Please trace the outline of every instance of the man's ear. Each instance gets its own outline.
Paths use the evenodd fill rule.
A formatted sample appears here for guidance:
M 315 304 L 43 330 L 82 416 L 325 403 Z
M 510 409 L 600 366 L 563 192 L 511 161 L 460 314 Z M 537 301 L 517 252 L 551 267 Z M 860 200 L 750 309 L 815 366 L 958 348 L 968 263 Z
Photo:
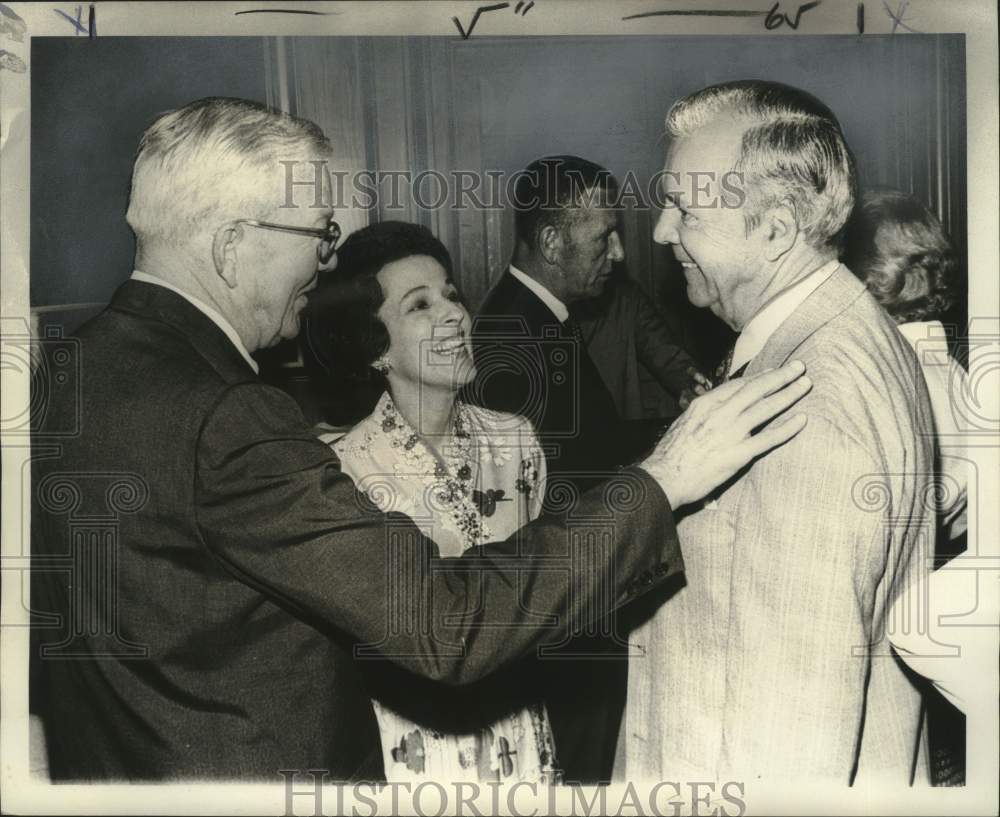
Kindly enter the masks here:
M 557 264 L 563 248 L 563 240 L 561 232 L 555 225 L 547 224 L 539 231 L 538 240 L 538 249 L 541 254 L 550 265 Z
M 212 248 L 214 265 L 216 272 L 226 283 L 231 290 L 237 286 L 237 248 L 244 236 L 244 231 L 242 225 L 231 222 L 220 227 L 215 234 Z
M 794 246 L 799 231 L 794 204 L 790 199 L 785 199 L 779 204 L 768 209 L 761 226 L 765 231 L 765 245 L 764 254 L 766 259 L 771 262 L 777 261 Z

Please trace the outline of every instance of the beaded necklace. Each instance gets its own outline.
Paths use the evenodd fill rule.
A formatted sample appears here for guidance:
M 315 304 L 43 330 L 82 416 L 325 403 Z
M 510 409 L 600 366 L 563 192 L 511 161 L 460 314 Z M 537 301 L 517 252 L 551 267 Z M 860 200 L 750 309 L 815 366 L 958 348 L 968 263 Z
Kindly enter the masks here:
M 453 444 L 446 447 L 440 460 L 399 413 L 391 399 L 384 399 L 382 403 L 381 429 L 388 436 L 390 444 L 405 464 L 406 474 L 418 476 L 428 487 L 435 504 L 445 510 L 468 547 L 489 541 L 490 531 L 473 499 L 472 484 L 472 459 L 473 441 L 469 433 L 465 406 L 456 400 L 453 424 Z

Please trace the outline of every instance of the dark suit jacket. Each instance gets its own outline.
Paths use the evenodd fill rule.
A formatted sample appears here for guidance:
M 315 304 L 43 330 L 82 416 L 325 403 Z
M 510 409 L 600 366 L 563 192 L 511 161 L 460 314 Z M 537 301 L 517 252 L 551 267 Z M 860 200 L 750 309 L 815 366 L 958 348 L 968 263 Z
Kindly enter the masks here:
M 507 270 L 488 294 L 477 315 L 472 332 L 478 376 L 467 392 L 467 398 L 486 407 L 523 415 L 532 421 L 546 454 L 550 489 L 558 490 L 563 478 L 583 490 L 628 460 L 622 449 L 622 425 L 614 401 L 584 344 L 578 342 L 545 304 Z
M 466 398 L 491 408 L 526 415 L 533 423 L 546 454 L 548 471 L 547 504 L 561 507 L 570 497 L 611 476 L 617 467 L 636 459 L 646 442 L 632 434 L 635 427 L 620 420 L 613 399 L 584 344 L 575 339 L 549 308 L 507 270 L 489 293 L 476 317 L 473 332 L 477 377 Z M 592 783 L 610 780 L 619 725 L 624 710 L 627 672 L 626 641 L 612 617 L 562 647 L 560 655 L 538 663 L 537 669 L 543 686 L 559 759 L 568 780 Z
M 45 717 L 53 779 L 278 778 L 278 769 L 328 769 L 334 779 L 377 779 L 383 775 L 376 724 L 359 666 L 376 667 L 386 657 L 412 672 L 451 685 L 471 682 L 531 651 L 554 632 L 537 614 L 555 614 L 562 621 L 581 621 L 586 605 L 598 605 L 599 582 L 581 580 L 571 595 L 564 572 L 524 570 L 535 555 L 566 562 L 567 532 L 562 520 L 542 517 L 506 544 L 485 547 L 457 560 L 442 560 L 405 516 L 377 514 L 354 489 L 328 447 L 313 436 L 292 398 L 261 383 L 221 330 L 185 299 L 157 285 L 131 281 L 121 286 L 108 309 L 78 331 L 79 389 L 53 387 L 34 440 L 33 489 L 33 611 L 61 618 L 34 630 L 44 650 L 33 683 L 33 707 Z M 596 493 L 583 500 L 589 513 L 622 544 L 602 565 L 613 573 L 612 603 L 622 605 L 681 568 L 670 510 L 656 482 L 637 469 L 623 474 L 643 495 L 637 507 Z M 521 627 L 482 628 L 496 620 L 520 623 Z M 54 456 L 44 457 L 47 442 L 58 446 Z
M 678 345 L 660 309 L 635 281 L 623 274 L 613 276 L 600 296 L 574 303 L 570 311 L 580 321 L 589 353 L 615 401 L 620 417 L 636 420 L 645 418 L 641 388 L 640 367 L 645 369 L 671 397 L 664 396 L 666 403 L 659 413 L 664 416 L 680 413 L 675 401 L 690 384 L 689 368 L 697 368 L 695 361 Z

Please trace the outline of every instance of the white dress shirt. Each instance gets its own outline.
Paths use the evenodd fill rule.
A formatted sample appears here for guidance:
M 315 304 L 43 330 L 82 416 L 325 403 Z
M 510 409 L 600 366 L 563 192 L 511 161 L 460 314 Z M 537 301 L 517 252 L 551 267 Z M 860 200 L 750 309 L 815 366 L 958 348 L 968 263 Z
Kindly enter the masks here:
M 840 261 L 832 260 L 778 294 L 753 316 L 743 329 L 736 342 L 729 368 L 726 373 L 727 377 L 748 363 L 762 350 L 768 340 L 778 328 L 840 265 Z
M 259 368 L 230 322 L 220 313 L 215 309 L 189 293 L 164 280 L 135 269 L 130 279 L 142 282 L 157 285 L 172 291 L 184 298 L 216 324 L 230 340 L 255 373 L 259 373 Z
M 509 268 L 511 274 L 535 294 L 553 313 L 561 323 L 565 323 L 569 315 L 568 308 L 544 286 L 511 264 Z

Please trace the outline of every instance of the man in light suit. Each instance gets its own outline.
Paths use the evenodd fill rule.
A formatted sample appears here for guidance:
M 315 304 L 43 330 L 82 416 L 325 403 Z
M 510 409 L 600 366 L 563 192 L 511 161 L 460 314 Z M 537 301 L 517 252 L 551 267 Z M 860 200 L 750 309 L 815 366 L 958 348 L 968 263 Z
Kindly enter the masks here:
M 32 466 L 32 608 L 38 619 L 30 704 L 44 719 L 52 778 L 59 780 L 281 779 L 280 770 L 323 769 L 335 780 L 383 778 L 379 735 L 360 669 L 386 660 L 448 685 L 471 683 L 533 651 L 542 641 L 650 591 L 682 569 L 670 510 L 697 499 L 748 461 L 800 431 L 804 421 L 784 422 L 755 437 L 749 432 L 805 393 L 798 366 L 761 378 L 750 396 L 737 389 L 701 398 L 643 465 L 620 475 L 641 505 L 609 500 L 600 489 L 580 499 L 582 540 L 613 530 L 615 543 L 592 553 L 594 570 L 563 571 L 533 569 L 537 556 L 548 568 L 578 549 L 561 519 L 543 516 L 506 542 L 470 551 L 463 560 L 439 560 L 437 550 L 404 515 L 380 515 L 360 496 L 289 396 L 261 382 L 252 353 L 299 333 L 299 316 L 321 264 L 334 264 L 338 229 L 329 203 L 329 142 L 316 125 L 243 100 L 209 98 L 161 116 L 143 135 L 133 173 L 128 220 L 137 237 L 136 268 L 106 310 L 79 330 L 79 383 L 54 392 L 33 431 L 39 454 Z
M 933 508 L 925 495 L 933 465 L 929 402 L 916 359 L 891 320 L 837 258 L 836 240 L 855 199 L 854 165 L 838 123 L 827 107 L 802 91 L 773 83 L 746 80 L 707 88 L 676 102 L 667 116 L 666 205 L 654 233 L 655 241 L 671 245 L 684 271 L 691 303 L 708 308 L 740 333 L 727 367 L 728 385 L 797 356 L 805 361 L 816 385 L 802 404 L 810 419 L 805 432 L 773 456 L 753 464 L 678 524 L 686 558 L 685 586 L 631 635 L 644 656 L 631 662 L 622 768 L 629 779 L 836 781 L 844 784 L 925 780 L 926 769 L 916 764 L 921 697 L 887 646 L 887 612 L 893 600 L 925 570 L 932 550 Z

